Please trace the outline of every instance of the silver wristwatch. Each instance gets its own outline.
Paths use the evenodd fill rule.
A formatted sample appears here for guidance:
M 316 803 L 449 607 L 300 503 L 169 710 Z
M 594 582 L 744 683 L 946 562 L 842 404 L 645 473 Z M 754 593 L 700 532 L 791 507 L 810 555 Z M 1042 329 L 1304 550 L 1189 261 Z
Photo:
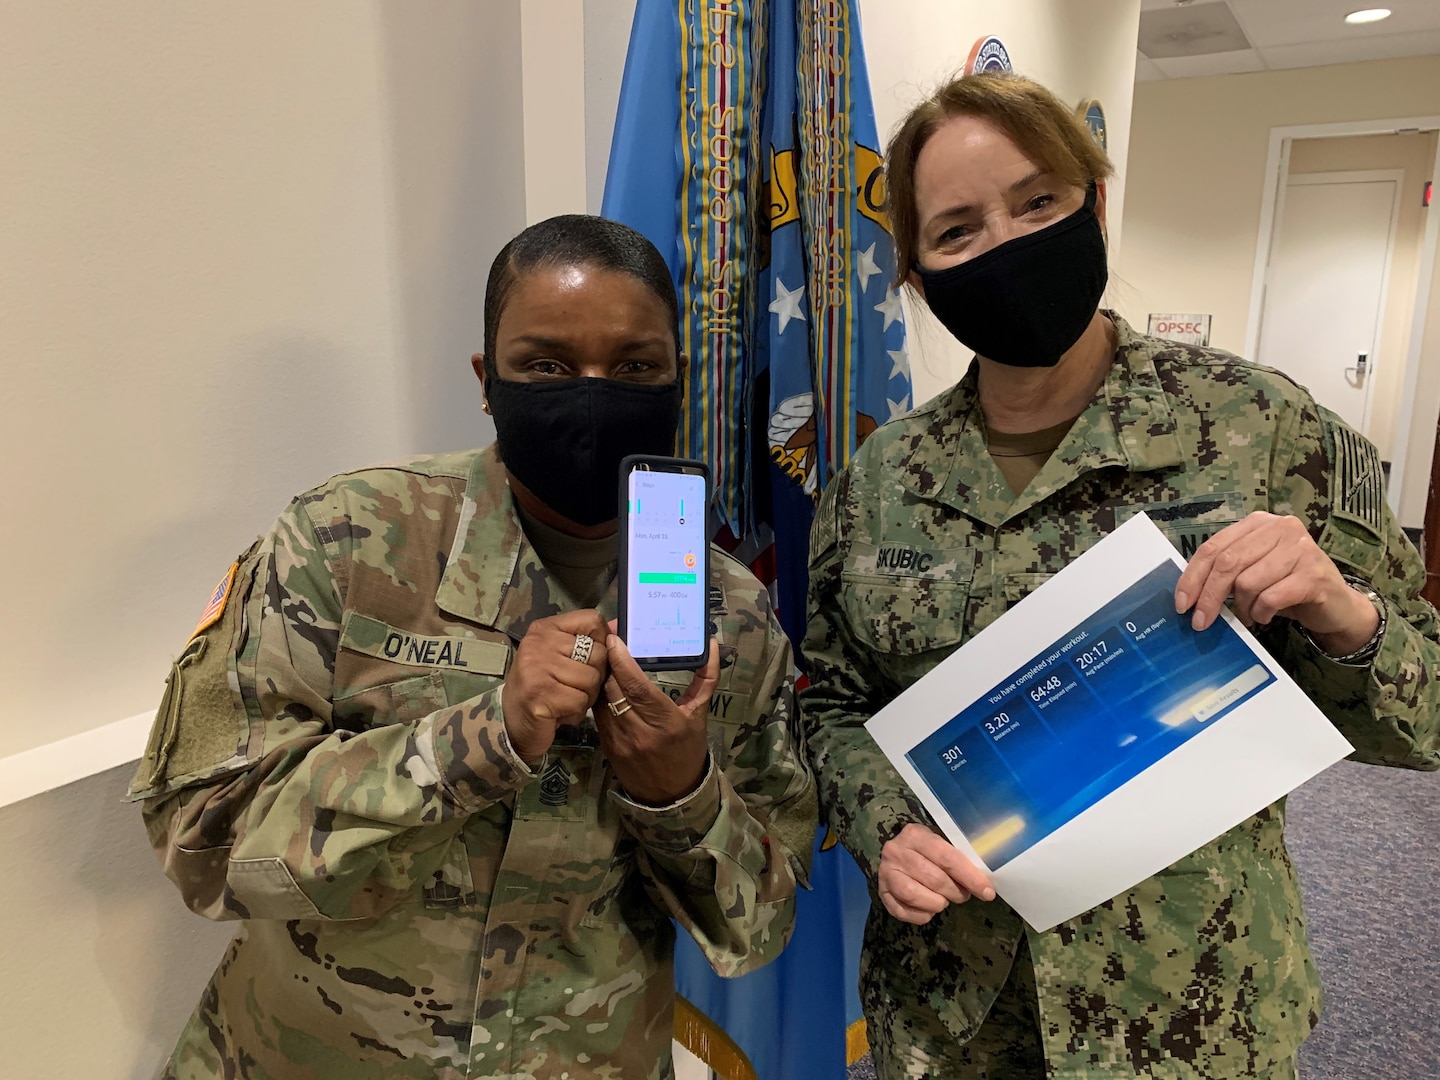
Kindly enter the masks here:
M 1308 630 L 1300 626 L 1300 631 L 1310 645 L 1332 662 L 1343 666 L 1364 667 L 1370 664 L 1379 650 L 1387 625 L 1387 608 L 1384 600 L 1367 581 L 1350 575 L 1341 575 L 1348 585 L 1369 599 L 1376 609 L 1379 617 L 1376 629 L 1368 641 L 1357 650 L 1341 656 L 1331 656 L 1320 647 Z

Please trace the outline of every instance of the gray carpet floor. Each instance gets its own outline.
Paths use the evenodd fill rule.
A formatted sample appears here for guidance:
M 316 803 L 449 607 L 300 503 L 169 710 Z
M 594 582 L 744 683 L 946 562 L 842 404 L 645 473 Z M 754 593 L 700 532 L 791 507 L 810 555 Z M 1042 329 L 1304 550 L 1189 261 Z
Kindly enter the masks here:
M 1301 1080 L 1440 1080 L 1440 776 L 1342 762 L 1295 792 L 1289 800 L 1287 840 L 1301 877 L 1311 942 L 1327 995 L 1321 1025 L 1301 1050 Z M 850 1069 L 849 1080 L 874 1080 L 875 1071 L 867 1056 Z
M 1320 1027 L 1301 1050 L 1303 1080 L 1434 1080 L 1440 1076 L 1440 842 L 1440 775 L 1378 768 L 1343 761 L 1291 795 L 1287 841 L 1301 875 L 1311 941 L 1327 996 Z

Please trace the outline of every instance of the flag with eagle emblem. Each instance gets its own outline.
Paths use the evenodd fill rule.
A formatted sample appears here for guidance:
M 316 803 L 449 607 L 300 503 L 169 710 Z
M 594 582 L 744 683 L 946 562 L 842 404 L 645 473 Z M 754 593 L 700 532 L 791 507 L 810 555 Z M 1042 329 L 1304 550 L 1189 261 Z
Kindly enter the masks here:
M 637 0 L 601 212 L 642 231 L 666 256 L 679 293 L 682 349 L 690 363 L 677 452 L 707 461 L 713 471 L 715 539 L 741 557 L 771 589 L 779 619 L 797 649 L 804 634 L 808 535 L 818 495 L 876 427 L 910 408 L 911 389 L 882 166 L 855 0 Z M 843 848 L 829 844 L 815 853 L 810 889 L 799 896 L 795 936 L 777 963 L 734 981 L 719 980 L 684 934 L 676 945 L 677 1037 L 725 1080 L 836 1080 L 867 1048 L 857 991 L 859 950 L 869 898 L 863 876 Z

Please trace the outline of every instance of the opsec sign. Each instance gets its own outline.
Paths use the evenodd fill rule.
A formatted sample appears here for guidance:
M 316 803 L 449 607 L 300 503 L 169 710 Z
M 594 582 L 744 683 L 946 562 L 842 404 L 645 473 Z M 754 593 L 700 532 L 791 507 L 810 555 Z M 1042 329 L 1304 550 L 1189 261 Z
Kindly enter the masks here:
M 1210 337 L 1211 314 L 1190 314 L 1150 313 L 1148 321 L 1148 335 L 1191 345 L 1208 346 Z

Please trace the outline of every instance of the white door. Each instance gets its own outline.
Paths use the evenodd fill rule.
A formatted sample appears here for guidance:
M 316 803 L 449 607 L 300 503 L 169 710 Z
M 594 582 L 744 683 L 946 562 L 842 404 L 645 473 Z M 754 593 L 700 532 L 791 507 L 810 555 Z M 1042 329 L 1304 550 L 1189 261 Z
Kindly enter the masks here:
M 1396 228 L 1402 173 L 1375 172 L 1297 174 L 1288 178 L 1270 260 L 1257 361 L 1287 373 L 1356 429 L 1368 435 L 1369 407 L 1375 364 L 1389 360 L 1378 355 L 1391 249 Z

